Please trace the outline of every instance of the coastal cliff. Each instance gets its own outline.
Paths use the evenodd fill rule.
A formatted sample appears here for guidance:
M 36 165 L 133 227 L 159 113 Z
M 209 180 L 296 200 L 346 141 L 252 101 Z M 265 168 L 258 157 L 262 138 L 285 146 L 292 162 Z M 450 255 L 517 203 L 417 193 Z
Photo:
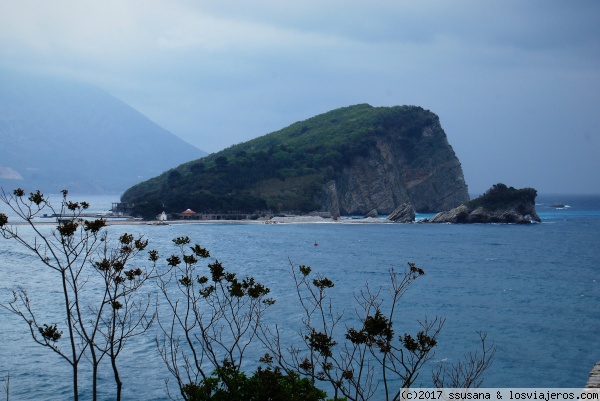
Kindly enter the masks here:
M 335 179 L 327 183 L 325 194 L 330 198 L 325 200 L 326 205 L 336 205 L 341 215 L 364 214 L 373 209 L 377 209 L 381 214 L 389 214 L 401 204 L 410 202 L 418 212 L 433 212 L 448 209 L 468 200 L 467 188 L 460 164 L 446 139 L 443 131 L 437 122 L 436 126 L 425 127 L 421 133 L 422 138 L 413 138 L 416 146 L 412 148 L 404 147 L 402 139 L 390 137 L 376 138 L 367 155 L 355 157 L 349 165 L 343 167 Z M 336 207 L 330 207 L 331 212 L 335 211 Z
M 249 213 L 266 210 L 275 213 L 294 213 L 325 212 L 333 216 L 348 215 L 363 215 L 374 209 L 383 214 L 388 214 L 404 203 L 410 203 L 417 212 L 431 212 L 453 208 L 468 200 L 468 193 L 461 166 L 436 115 L 430 111 L 414 106 L 376 107 L 363 104 L 338 109 L 301 121 L 281 130 L 232 147 L 180 166 L 159 176 L 130 188 L 122 197 L 123 201 L 144 205 L 154 213 L 161 206 L 173 212 L 190 208 L 197 211 L 239 211 Z
M 504 223 L 527 224 L 541 221 L 535 210 L 535 199 L 537 195 L 537 191 L 532 188 L 515 189 L 500 183 L 495 185 L 484 194 L 451 210 L 439 213 L 427 221 L 431 223 Z

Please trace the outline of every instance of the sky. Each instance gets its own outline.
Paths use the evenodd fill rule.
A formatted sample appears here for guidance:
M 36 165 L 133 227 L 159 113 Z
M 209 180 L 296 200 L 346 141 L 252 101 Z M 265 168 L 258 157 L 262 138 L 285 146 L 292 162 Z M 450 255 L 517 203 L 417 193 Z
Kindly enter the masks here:
M 478 195 L 499 181 L 513 187 L 535 187 L 539 193 L 600 193 L 600 3 L 596 0 L 560 1 L 406 0 L 318 0 L 289 1 L 273 0 L 236 1 L 148 0 L 0 0 L 0 67 L 75 79 L 95 85 L 114 95 L 186 141 L 210 153 L 274 131 L 332 109 L 365 102 L 375 106 L 417 105 L 436 113 L 462 165 L 469 192 Z

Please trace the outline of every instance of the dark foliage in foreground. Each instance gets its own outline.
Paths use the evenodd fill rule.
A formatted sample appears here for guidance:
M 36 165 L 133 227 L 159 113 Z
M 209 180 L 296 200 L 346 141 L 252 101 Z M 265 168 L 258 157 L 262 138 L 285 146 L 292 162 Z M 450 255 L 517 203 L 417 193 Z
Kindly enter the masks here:
M 254 401 L 321 401 L 326 399 L 326 393 L 318 388 L 307 378 L 303 378 L 294 373 L 287 375 L 283 373 L 280 368 L 268 366 L 267 368 L 259 367 L 249 378 L 244 372 L 239 372 L 234 368 L 226 366 L 198 384 L 185 384 L 182 391 L 185 399 L 189 401 L 235 401 L 239 400 Z M 225 382 L 236 383 L 232 386 L 225 386 Z M 226 380 L 221 378 L 226 376 Z

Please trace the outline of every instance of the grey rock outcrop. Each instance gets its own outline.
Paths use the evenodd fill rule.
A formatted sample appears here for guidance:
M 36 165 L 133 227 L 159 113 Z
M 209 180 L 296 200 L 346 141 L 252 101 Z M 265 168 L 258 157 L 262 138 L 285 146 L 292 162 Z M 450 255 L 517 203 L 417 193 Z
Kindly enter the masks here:
M 367 218 L 377 218 L 379 215 L 378 211 L 375 209 L 372 210 L 363 217 Z
M 337 171 L 334 179 L 326 184 L 324 189 L 325 199 L 319 201 L 326 207 L 335 206 L 341 215 L 364 215 L 374 209 L 383 214 L 389 214 L 395 210 L 398 205 L 409 202 L 418 212 L 436 212 L 453 208 L 469 200 L 468 192 L 461 165 L 448 141 L 436 115 L 419 107 L 421 114 L 419 118 L 424 121 L 407 130 L 402 121 L 398 122 L 399 127 L 388 128 L 387 134 L 373 135 L 373 142 L 366 155 L 357 157 L 348 165 Z
M 336 182 L 332 180 L 324 184 L 324 191 L 325 195 L 323 198 L 324 206 L 323 210 L 329 211 L 333 218 L 340 218 L 340 207 L 337 188 L 336 187 Z
M 387 219 L 394 222 L 401 223 L 411 223 L 415 221 L 416 214 L 413 206 L 409 203 L 404 203 L 394 210 L 392 213 L 388 215 Z
M 503 223 L 526 224 L 541 221 L 535 210 L 535 199 L 537 194 L 536 190 L 532 188 L 516 189 L 511 187 L 509 188 L 502 184 L 497 184 L 480 197 L 472 200 L 453 209 L 439 213 L 427 221 L 431 223 Z

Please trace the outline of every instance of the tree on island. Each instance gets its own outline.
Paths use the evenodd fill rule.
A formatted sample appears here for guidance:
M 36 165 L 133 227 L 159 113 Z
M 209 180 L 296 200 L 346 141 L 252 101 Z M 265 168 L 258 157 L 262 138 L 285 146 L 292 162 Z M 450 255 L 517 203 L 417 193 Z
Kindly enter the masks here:
M 412 385 L 434 354 L 445 319 L 440 317 L 420 322 L 421 330 L 414 334 L 396 332 L 401 298 L 411 284 L 425 273 L 412 262 L 405 271 L 389 270 L 390 292 L 367 285 L 355 295 L 356 327 L 340 327 L 344 312 L 338 311 L 329 294 L 335 284 L 326 277 L 313 273 L 309 266 L 290 264 L 298 302 L 304 315 L 298 341 L 290 344 L 281 336 L 282 325 L 271 324 L 264 318 L 275 300 L 269 297 L 270 290 L 252 277 L 241 278 L 229 271 L 204 248 L 198 244 L 192 246 L 189 237 L 174 238 L 176 252 L 165 258 L 166 268 L 157 269 L 161 258 L 156 250 L 147 251 L 150 267 L 146 269 L 128 267 L 148 247 L 148 240 L 123 233 L 113 245 L 103 219 L 88 221 L 82 217 L 89 204 L 69 201 L 65 190 L 59 210 L 55 210 L 45 196 L 38 191 L 27 196 L 19 188 L 9 195 L 2 190 L 0 198 L 35 235 L 23 235 L 0 212 L 0 233 L 4 238 L 16 241 L 38 257 L 44 267 L 55 273 L 61 284 L 64 311 L 62 324 L 45 321 L 33 307 L 27 290 L 14 291 L 13 300 L 0 306 L 25 320 L 34 341 L 58 354 L 71 366 L 73 399 L 79 400 L 80 363 L 88 361 L 92 368 L 93 401 L 98 398 L 98 371 L 104 358 L 108 359 L 112 369 L 117 401 L 121 398 L 122 385 L 118 357 L 126 343 L 135 336 L 146 335 L 153 321 L 158 321 L 159 333 L 155 338 L 159 354 L 176 383 L 180 396 L 168 393 L 170 399 L 182 398 L 187 401 L 214 400 L 325 400 L 327 395 L 317 384 L 322 383 L 333 391 L 333 400 L 370 400 L 379 392 L 379 377 L 387 401 L 399 399 L 403 389 Z M 440 367 L 432 373 L 432 385 L 471 388 L 481 385 L 482 375 L 492 362 L 496 348 L 487 344 L 485 334 L 480 334 L 481 351 L 472 353 L 454 365 Z M 152 278 L 163 295 L 155 310 L 150 310 L 150 299 L 139 290 Z M 258 360 L 261 365 L 249 375 L 247 350 L 255 346 L 263 346 L 269 351 Z M 46 209 L 58 216 L 58 225 L 48 232 L 33 222 Z M 100 292 L 83 291 L 93 283 L 101 282 Z M 198 267 L 201 260 L 208 260 L 208 275 Z M 67 349 L 61 348 L 64 329 L 67 333 Z

